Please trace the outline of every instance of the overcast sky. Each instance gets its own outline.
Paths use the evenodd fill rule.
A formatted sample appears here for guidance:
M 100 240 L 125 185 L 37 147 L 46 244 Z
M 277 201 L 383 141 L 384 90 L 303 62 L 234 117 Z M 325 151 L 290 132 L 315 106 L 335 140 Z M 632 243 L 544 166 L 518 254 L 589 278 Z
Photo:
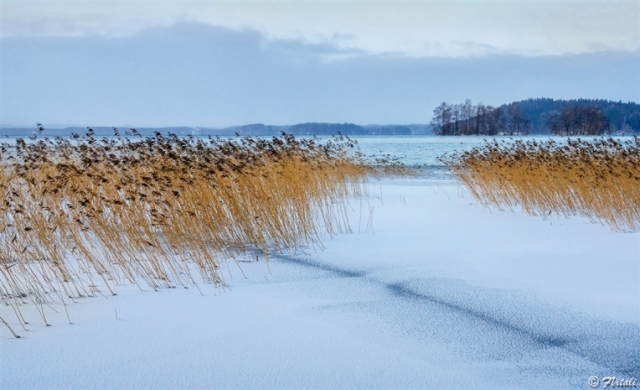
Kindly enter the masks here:
M 223 126 L 253 123 L 286 124 L 316 121 L 366 124 L 428 123 L 434 107 L 442 101 L 457 102 L 467 98 L 495 105 L 531 97 L 588 98 L 640 101 L 640 2 L 532 2 L 528 1 L 404 2 L 177 2 L 1 1 L 2 69 L 0 91 L 0 125 L 32 126 L 37 120 L 49 125 L 132 126 Z

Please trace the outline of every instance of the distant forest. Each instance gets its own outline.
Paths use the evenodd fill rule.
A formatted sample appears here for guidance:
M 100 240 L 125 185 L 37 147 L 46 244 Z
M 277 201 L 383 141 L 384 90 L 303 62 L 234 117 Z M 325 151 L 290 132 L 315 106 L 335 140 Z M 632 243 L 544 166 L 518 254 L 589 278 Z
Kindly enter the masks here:
M 627 134 L 635 132 L 640 132 L 640 104 L 632 102 L 623 103 L 622 100 L 618 102 L 600 99 L 589 99 L 557 100 L 546 98 L 541 98 L 537 99 L 530 99 L 516 102 L 519 106 L 523 116 L 531 121 L 531 133 L 551 133 L 552 130 L 549 125 L 554 116 L 561 115 L 563 111 L 567 107 L 596 108 L 604 115 L 609 124 L 609 133 L 614 134 L 623 132 Z
M 254 125 L 240 126 L 233 129 L 240 134 L 257 135 L 267 132 L 271 135 L 279 134 L 281 131 L 295 135 L 332 135 L 340 133 L 346 135 L 352 136 L 359 135 L 411 135 L 412 131 L 410 127 L 398 125 L 370 126 L 362 126 L 350 123 L 305 123 L 289 126 L 276 126 Z
M 128 136 L 132 135 L 153 136 L 156 131 L 164 135 L 172 133 L 182 136 L 192 135 L 197 136 L 232 136 L 236 135 L 245 136 L 274 136 L 279 135 L 283 132 L 297 136 L 316 135 L 320 136 L 341 134 L 350 136 L 363 135 L 431 135 L 430 126 L 425 124 L 395 125 L 367 125 L 363 126 L 350 123 L 305 123 L 301 124 L 277 126 L 277 125 L 254 124 L 221 128 L 189 127 L 171 127 L 157 128 L 137 127 L 134 134 L 133 129 L 98 126 L 90 128 L 96 136 L 113 136 L 117 135 Z M 81 135 L 87 132 L 89 128 L 73 127 L 46 129 L 40 133 L 35 126 L 31 128 L 11 128 L 7 127 L 0 129 L 0 134 L 4 136 L 32 136 L 36 134 L 43 136 L 68 136 L 73 133 Z
M 342 134 L 351 136 L 370 135 L 512 135 L 539 134 L 578 135 L 613 134 L 625 135 L 640 134 L 640 104 L 629 102 L 581 99 L 573 100 L 557 100 L 545 98 L 518 101 L 496 107 L 479 103 L 473 105 L 470 99 L 460 104 L 442 103 L 433 110 L 433 118 L 430 124 L 385 125 L 359 125 L 351 123 L 306 123 L 291 125 L 266 125 L 261 123 L 221 128 L 201 127 L 138 127 L 135 133 L 144 136 L 153 136 L 157 131 L 164 135 L 172 133 L 182 136 L 235 136 L 275 136 L 283 132 L 297 136 L 317 135 L 321 136 Z M 82 135 L 89 129 L 84 127 L 48 128 L 41 132 L 35 126 L 31 128 L 19 127 L 0 127 L 0 136 L 68 136 L 74 133 Z M 100 126 L 91 128 L 96 136 L 132 135 L 132 129 Z
M 433 133 L 437 135 L 515 135 L 538 134 L 575 135 L 621 134 L 631 134 L 640 132 L 640 105 L 632 102 L 627 103 L 602 100 L 579 99 L 575 100 L 557 100 L 546 98 L 530 99 L 495 107 L 481 104 L 473 105 L 470 99 L 461 104 L 442 103 L 433 110 L 433 118 L 431 124 Z
M 519 109 L 519 105 L 515 103 L 511 104 L 505 109 L 482 104 L 474 105 L 468 98 L 463 104 L 451 104 L 444 102 L 434 109 L 433 114 L 433 118 L 431 124 L 433 133 L 437 135 L 521 135 L 528 134 L 531 122 L 524 117 Z

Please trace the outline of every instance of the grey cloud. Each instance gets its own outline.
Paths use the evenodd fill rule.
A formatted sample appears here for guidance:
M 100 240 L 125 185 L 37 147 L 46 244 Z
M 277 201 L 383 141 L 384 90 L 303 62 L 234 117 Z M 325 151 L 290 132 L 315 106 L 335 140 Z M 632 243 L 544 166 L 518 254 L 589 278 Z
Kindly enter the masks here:
M 254 29 L 235 30 L 195 23 L 181 23 L 168 28 L 155 28 L 124 38 L 84 37 L 4 37 L 1 42 L 4 61 L 1 74 L 0 123 L 7 125 L 30 125 L 35 122 L 98 125 L 167 126 L 171 125 L 220 126 L 251 123 L 288 124 L 307 122 L 403 123 L 429 122 L 433 108 L 442 101 L 461 101 L 466 98 L 496 104 L 532 97 L 575 98 L 580 97 L 639 101 L 640 97 L 640 52 L 606 52 L 584 55 L 544 57 L 522 57 L 511 55 L 488 55 L 466 58 L 409 58 L 392 54 L 376 55 L 341 48 L 333 43 L 317 44 L 291 40 L 270 40 Z M 331 55 L 344 55 L 341 60 L 325 61 Z
M 317 43 L 311 43 L 299 40 L 290 39 L 271 40 L 267 45 L 268 49 L 282 50 L 294 55 L 306 54 L 324 56 L 347 55 L 362 55 L 367 53 L 359 48 L 346 48 L 338 46 L 335 42 Z
M 349 41 L 355 39 L 357 35 L 353 34 L 348 34 L 336 32 L 332 35 L 332 39 L 337 40 L 345 40 Z
M 466 41 L 464 42 L 454 42 L 454 44 L 457 44 L 465 48 L 466 50 L 483 52 L 487 54 L 495 54 L 503 52 L 498 48 L 494 46 L 476 42 Z

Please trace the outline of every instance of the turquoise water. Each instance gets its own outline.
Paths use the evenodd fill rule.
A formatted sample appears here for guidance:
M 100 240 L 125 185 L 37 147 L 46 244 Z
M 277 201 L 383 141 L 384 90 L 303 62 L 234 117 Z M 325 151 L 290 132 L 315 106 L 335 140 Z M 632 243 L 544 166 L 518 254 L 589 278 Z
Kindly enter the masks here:
M 402 136 L 400 137 L 356 137 L 360 151 L 366 155 L 384 155 L 389 154 L 397 158 L 403 163 L 407 165 L 434 166 L 442 166 L 443 164 L 436 159 L 446 153 L 469 150 L 474 147 L 484 145 L 483 137 L 447 137 L 425 136 Z
M 409 166 L 417 167 L 430 178 L 448 180 L 452 177 L 442 162 L 438 161 L 438 157 L 455 152 L 461 152 L 484 145 L 488 141 L 493 141 L 494 137 L 454 136 L 449 137 L 435 136 L 373 136 L 371 137 L 357 137 L 351 138 L 358 141 L 359 150 L 366 155 L 383 156 L 387 154 L 397 157 L 399 161 Z M 552 137 L 547 135 L 540 136 L 511 137 L 507 136 L 495 137 L 499 143 L 512 143 L 518 140 L 528 141 L 532 140 L 545 141 L 552 139 L 557 144 L 565 144 L 568 138 L 564 137 Z M 633 137 L 612 137 L 621 141 L 633 140 Z M 598 137 L 591 136 L 589 137 L 578 137 L 584 140 L 592 140 Z
M 375 137 L 351 137 L 356 140 L 361 151 L 367 155 L 383 155 L 388 154 L 398 157 L 401 162 L 407 165 L 417 165 L 431 167 L 441 167 L 444 165 L 436 159 L 447 153 L 466 151 L 485 144 L 485 140 L 492 141 L 494 137 L 454 136 L 450 137 L 434 136 L 401 136 Z M 566 143 L 567 137 L 554 137 L 548 136 L 541 136 L 511 137 L 507 136 L 495 137 L 499 142 L 512 143 L 516 140 L 530 140 L 545 141 L 552 139 L 558 144 Z M 633 140 L 633 137 L 612 137 L 620 141 Z M 591 136 L 579 137 L 584 140 L 590 140 L 597 137 Z

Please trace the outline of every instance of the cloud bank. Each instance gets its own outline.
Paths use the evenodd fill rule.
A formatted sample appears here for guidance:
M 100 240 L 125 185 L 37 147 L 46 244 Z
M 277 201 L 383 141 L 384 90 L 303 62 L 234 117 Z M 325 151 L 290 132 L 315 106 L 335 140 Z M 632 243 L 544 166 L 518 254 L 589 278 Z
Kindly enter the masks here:
M 49 124 L 135 126 L 224 126 L 250 123 L 289 124 L 304 122 L 352 122 L 361 124 L 424 123 L 430 120 L 433 108 L 442 101 L 463 101 L 466 97 L 492 105 L 533 97 L 572 98 L 599 98 L 638 102 L 640 98 L 640 51 L 605 51 L 587 54 L 530 57 L 504 54 L 485 54 L 467 58 L 419 57 L 388 53 L 376 54 L 348 45 L 349 36 L 336 35 L 333 40 L 318 42 L 292 38 L 278 39 L 250 28 L 234 29 L 200 23 L 183 22 L 166 27 L 151 28 L 132 35 L 109 39 L 101 35 L 66 36 L 5 36 L 1 38 L 3 64 L 1 72 L 0 121 L 3 125 L 31 125 L 37 121 Z
M 484 0 L 444 1 L 421 0 L 413 1 L 391 0 L 320 1 L 290 0 L 281 1 L 253 0 L 248 2 L 167 0 L 161 2 L 150 0 L 132 1 L 58 0 L 5 0 L 2 4 L 0 35 L 71 36 L 100 35 L 110 37 L 123 37 L 154 27 L 166 27 L 178 22 L 195 22 L 235 29 L 250 28 L 262 32 L 272 39 L 302 39 L 308 42 L 323 43 L 331 39 L 343 47 L 354 47 L 376 54 L 397 52 L 416 57 L 427 56 L 461 57 L 482 54 L 513 54 L 530 56 L 591 53 L 597 51 L 632 51 L 640 48 L 640 4 L 637 0 L 607 1 L 577 0 L 552 1 L 520 0 L 489 2 Z

